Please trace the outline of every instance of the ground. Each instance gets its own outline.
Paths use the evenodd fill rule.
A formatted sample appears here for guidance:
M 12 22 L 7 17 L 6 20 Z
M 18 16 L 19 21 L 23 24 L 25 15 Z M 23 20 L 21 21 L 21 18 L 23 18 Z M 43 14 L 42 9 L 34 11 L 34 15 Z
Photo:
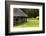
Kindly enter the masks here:
M 29 18 L 28 18 L 26 23 L 18 24 L 20 25 L 15 25 L 16 28 L 22 28 L 33 27 L 38 27 L 39 25 L 39 20 L 34 18 L 35 19 Z

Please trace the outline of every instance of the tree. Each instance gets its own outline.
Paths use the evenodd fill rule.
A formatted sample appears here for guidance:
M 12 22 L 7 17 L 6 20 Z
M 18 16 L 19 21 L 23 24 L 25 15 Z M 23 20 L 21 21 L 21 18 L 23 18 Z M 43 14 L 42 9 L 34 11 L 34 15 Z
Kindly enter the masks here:
M 28 17 L 32 18 L 32 17 L 36 18 L 35 17 L 39 16 L 39 9 L 20 9 L 25 12 L 23 13 L 25 13 L 29 16 Z

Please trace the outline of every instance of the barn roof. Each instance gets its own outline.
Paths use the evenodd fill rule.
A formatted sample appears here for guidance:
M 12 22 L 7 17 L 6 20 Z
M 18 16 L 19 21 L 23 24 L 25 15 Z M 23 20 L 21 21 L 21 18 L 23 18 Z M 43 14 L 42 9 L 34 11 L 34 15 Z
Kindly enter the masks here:
M 14 12 L 13 15 L 16 16 L 23 16 L 27 17 L 27 13 L 26 15 L 22 10 L 18 8 L 14 8 L 13 11 Z

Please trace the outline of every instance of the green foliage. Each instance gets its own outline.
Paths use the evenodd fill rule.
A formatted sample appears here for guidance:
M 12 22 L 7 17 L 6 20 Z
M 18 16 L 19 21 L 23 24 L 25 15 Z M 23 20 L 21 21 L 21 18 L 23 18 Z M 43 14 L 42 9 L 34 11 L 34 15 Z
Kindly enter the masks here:
M 39 9 L 22 9 L 20 10 L 24 11 L 24 14 L 25 12 L 28 16 L 29 17 L 33 18 L 32 17 L 36 18 L 34 17 L 39 16 Z
M 35 18 L 39 20 L 39 16 L 38 16 Z

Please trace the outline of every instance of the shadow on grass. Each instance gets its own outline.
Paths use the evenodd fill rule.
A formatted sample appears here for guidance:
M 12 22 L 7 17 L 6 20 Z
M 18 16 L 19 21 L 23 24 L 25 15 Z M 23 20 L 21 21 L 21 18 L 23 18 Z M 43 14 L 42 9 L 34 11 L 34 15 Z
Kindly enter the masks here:
M 18 26 L 23 24 L 28 22 L 24 22 L 22 23 L 14 24 L 14 26 Z

